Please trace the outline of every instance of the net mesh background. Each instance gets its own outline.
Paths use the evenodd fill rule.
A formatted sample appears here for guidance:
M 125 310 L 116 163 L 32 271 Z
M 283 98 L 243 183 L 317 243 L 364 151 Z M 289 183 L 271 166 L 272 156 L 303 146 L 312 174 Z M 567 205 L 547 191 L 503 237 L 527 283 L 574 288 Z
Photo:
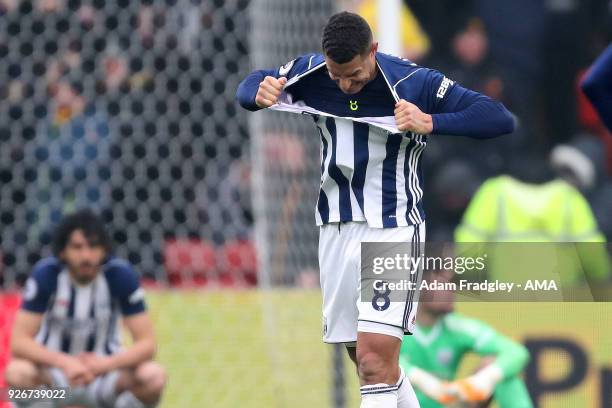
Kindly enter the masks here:
M 174 283 L 254 283 L 254 254 L 249 236 L 252 222 L 250 209 L 247 116 L 238 114 L 234 96 L 238 82 L 249 72 L 248 43 L 248 0 L 210 1 L 93 1 L 47 0 L 35 1 L 0 1 L 0 145 L 0 240 L 6 285 L 22 279 L 41 256 L 49 255 L 50 232 L 63 213 L 88 206 L 104 214 L 116 243 L 116 254 L 131 261 L 144 276 Z
M 288 284 L 309 285 L 313 280 L 313 273 L 318 274 L 318 260 L 317 255 L 318 229 L 315 224 L 315 208 L 320 180 L 320 140 L 310 117 L 264 111 L 251 116 L 251 136 L 253 176 L 253 195 L 256 243 L 261 262 L 260 276 L 263 284 Z M 253 67 L 260 69 L 278 67 L 301 55 L 319 50 L 323 26 L 334 10 L 335 2 L 328 0 L 311 0 L 296 2 L 288 2 L 280 0 L 257 0 L 252 3 L 251 19 L 252 26 L 250 54 Z

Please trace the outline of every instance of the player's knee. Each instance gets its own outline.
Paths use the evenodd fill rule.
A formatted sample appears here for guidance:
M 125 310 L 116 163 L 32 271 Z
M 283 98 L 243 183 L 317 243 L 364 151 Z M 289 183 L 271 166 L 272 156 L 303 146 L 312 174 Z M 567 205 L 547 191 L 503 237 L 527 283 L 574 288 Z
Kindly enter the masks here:
M 386 383 L 391 373 L 392 367 L 389 366 L 388 362 L 377 353 L 373 352 L 367 352 L 357 356 L 357 366 L 360 379 L 366 384 Z
M 134 378 L 138 386 L 143 388 L 152 395 L 160 395 L 164 389 L 167 379 L 166 373 L 163 367 L 157 363 L 153 362 L 147 362 L 142 364 L 136 369 Z
M 35 364 L 25 360 L 20 360 L 14 359 L 9 362 L 5 372 L 5 379 L 9 386 L 17 388 L 31 388 L 38 385 L 39 371 Z

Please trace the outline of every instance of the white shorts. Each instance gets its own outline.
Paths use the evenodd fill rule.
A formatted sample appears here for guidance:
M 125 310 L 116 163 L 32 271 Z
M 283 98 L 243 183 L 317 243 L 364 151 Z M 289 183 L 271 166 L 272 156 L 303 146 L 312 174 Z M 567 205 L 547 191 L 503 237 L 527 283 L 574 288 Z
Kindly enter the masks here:
M 404 242 L 411 243 L 411 257 L 422 252 L 425 239 L 425 224 L 393 228 L 371 228 L 364 222 L 351 222 L 340 224 L 328 224 L 320 227 L 319 249 L 320 278 L 323 297 L 323 341 L 327 343 L 352 343 L 357 341 L 357 331 L 373 332 L 400 337 L 405 333 L 413 333 L 418 303 L 412 294 L 403 302 L 392 301 L 389 307 L 384 310 L 377 310 L 371 301 L 362 301 L 360 296 L 361 272 L 361 242 Z
M 70 387 L 67 379 L 64 373 L 60 369 L 52 368 L 48 370 L 53 380 L 54 386 L 70 388 L 67 398 L 53 401 L 52 408 L 58 408 L 76 406 L 87 408 L 97 408 L 114 406 L 114 402 L 117 396 L 115 392 L 116 384 L 120 375 L 120 370 L 115 370 L 103 375 L 99 376 L 86 386 L 76 387 Z

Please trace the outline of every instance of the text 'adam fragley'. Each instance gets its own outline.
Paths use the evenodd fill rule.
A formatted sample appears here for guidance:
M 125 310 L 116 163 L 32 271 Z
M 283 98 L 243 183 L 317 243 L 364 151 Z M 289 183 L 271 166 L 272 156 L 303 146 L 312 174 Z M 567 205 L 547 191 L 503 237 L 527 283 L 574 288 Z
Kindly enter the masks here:
M 442 290 L 455 291 L 459 290 L 474 291 L 499 292 L 502 291 L 510 293 L 516 287 L 526 291 L 534 290 L 555 291 L 559 290 L 554 280 L 528 280 L 523 284 L 518 284 L 511 282 L 503 282 L 498 280 L 490 281 L 486 280 L 482 282 L 471 282 L 467 280 L 459 280 L 459 282 L 445 282 L 434 280 L 430 282 L 422 280 L 418 286 L 419 290 Z M 374 289 L 378 291 L 383 291 L 387 290 L 396 291 L 415 290 L 417 286 L 416 282 L 404 279 L 396 282 L 390 282 L 382 280 L 375 280 L 373 284 Z

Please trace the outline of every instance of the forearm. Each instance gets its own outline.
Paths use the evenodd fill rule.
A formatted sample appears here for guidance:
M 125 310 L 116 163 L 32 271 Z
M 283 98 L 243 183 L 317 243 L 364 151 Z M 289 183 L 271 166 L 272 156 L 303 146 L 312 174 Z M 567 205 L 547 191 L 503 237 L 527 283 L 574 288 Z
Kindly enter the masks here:
M 54 367 L 61 367 L 62 363 L 62 359 L 66 356 L 64 353 L 53 351 L 40 344 L 34 339 L 30 337 L 14 333 L 13 335 L 11 347 L 13 356 L 17 358 L 23 359 L 39 365 Z
M 124 368 L 132 368 L 146 361 L 152 360 L 155 355 L 156 349 L 155 339 L 151 338 L 145 338 L 137 341 L 128 348 L 112 355 L 109 358 L 109 371 Z
M 436 134 L 449 135 L 465 136 L 482 139 L 494 137 L 513 132 L 515 126 L 514 119 L 509 111 L 500 103 L 487 98 L 481 97 L 462 110 L 454 112 L 434 114 L 432 115 L 433 125 L 433 129 L 432 133 Z
M 239 85 L 236 94 L 236 99 L 242 107 L 250 111 L 256 111 L 262 109 L 256 104 L 255 100 L 260 83 L 264 80 L 266 76 L 274 76 L 274 70 L 258 70 L 248 75 Z
M 495 341 L 495 350 L 496 358 L 492 364 L 496 365 L 500 369 L 504 379 L 510 378 L 519 374 L 523 370 L 529 359 L 529 353 L 523 345 L 514 342 L 503 338 Z

